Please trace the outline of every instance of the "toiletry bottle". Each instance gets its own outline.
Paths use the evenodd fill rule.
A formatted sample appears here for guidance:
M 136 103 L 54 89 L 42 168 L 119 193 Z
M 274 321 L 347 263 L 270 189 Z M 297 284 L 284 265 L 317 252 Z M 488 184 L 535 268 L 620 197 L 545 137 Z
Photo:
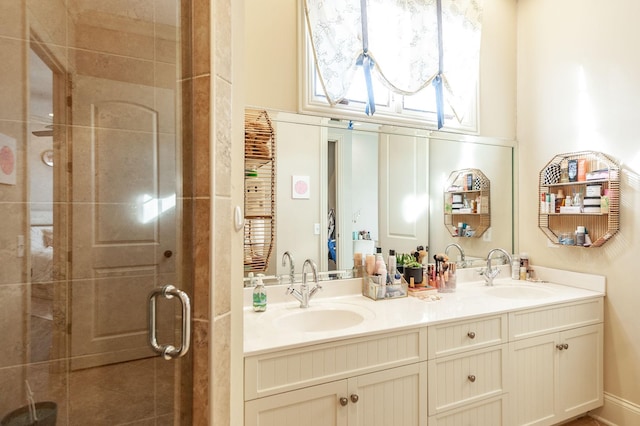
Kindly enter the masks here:
M 511 271 L 511 278 L 514 280 L 519 280 L 519 276 L 520 262 L 519 258 L 515 254 L 512 256 Z
M 585 227 L 583 226 L 577 226 L 576 233 L 576 245 L 579 246 L 584 246 L 585 242 Z
M 388 264 L 387 268 L 391 283 L 394 284 L 400 281 L 400 275 L 397 269 L 397 261 L 395 253 L 395 250 L 391 249 L 389 251 Z
M 519 268 L 519 279 L 522 280 L 526 280 L 527 269 L 523 266 Z
M 382 253 L 382 248 L 380 247 L 376 247 L 375 263 L 375 267 L 374 274 L 379 275 L 379 273 L 380 275 L 382 270 L 386 271 L 386 265 L 383 258 Z
M 353 278 L 362 278 L 363 276 L 363 264 L 362 253 L 356 252 L 354 255 Z
M 372 254 L 367 254 L 365 258 L 365 269 L 366 273 L 370 276 L 374 275 L 375 271 L 375 256 Z
M 264 274 L 257 274 L 257 284 L 253 291 L 253 308 L 255 312 L 262 312 L 266 311 L 267 305 L 267 295 L 266 290 L 264 286 L 262 278 L 264 277 Z

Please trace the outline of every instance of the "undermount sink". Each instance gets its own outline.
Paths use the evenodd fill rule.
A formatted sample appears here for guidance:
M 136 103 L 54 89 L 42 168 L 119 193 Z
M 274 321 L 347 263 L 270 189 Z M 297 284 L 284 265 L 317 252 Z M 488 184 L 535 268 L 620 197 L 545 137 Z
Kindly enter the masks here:
M 529 286 L 507 285 L 502 286 L 491 287 L 487 289 L 486 293 L 492 296 L 511 299 L 537 299 L 550 297 L 553 293 L 546 289 L 538 287 Z
M 299 332 L 324 332 L 344 329 L 353 327 L 374 316 L 373 312 L 365 308 L 354 305 L 328 304 L 320 304 L 316 305 L 310 305 L 309 308 L 297 308 L 280 313 L 276 313 L 273 322 L 275 326 L 284 330 Z

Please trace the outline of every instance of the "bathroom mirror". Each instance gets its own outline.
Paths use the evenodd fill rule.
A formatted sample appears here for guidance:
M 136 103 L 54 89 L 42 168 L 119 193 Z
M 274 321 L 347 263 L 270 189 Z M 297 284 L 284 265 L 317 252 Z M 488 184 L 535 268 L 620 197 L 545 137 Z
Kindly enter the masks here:
M 275 129 L 277 144 L 276 223 L 275 244 L 265 276 L 283 276 L 283 282 L 288 282 L 289 264 L 283 267 L 281 261 L 284 252 L 289 251 L 294 256 L 296 279 L 300 280 L 300 268 L 306 258 L 313 259 L 325 277 L 340 276 L 339 271 L 351 271 L 354 251 L 365 251 L 380 245 L 385 258 L 390 249 L 406 253 L 421 245 L 429 247 L 430 256 L 443 252 L 449 244 L 457 243 L 465 253 L 467 265 L 478 266 L 472 259 L 484 259 L 491 248 L 500 247 L 514 253 L 513 201 L 514 197 L 513 170 L 514 142 L 502 139 L 461 135 L 397 126 L 391 126 L 272 111 L 267 111 Z M 445 209 L 442 195 L 451 171 L 469 168 L 481 169 L 491 182 L 491 226 L 478 238 L 454 238 L 442 221 Z M 310 183 L 304 199 L 294 197 L 295 183 L 301 180 Z M 461 257 L 456 251 L 448 254 L 453 261 Z M 369 236 L 372 241 L 360 240 Z

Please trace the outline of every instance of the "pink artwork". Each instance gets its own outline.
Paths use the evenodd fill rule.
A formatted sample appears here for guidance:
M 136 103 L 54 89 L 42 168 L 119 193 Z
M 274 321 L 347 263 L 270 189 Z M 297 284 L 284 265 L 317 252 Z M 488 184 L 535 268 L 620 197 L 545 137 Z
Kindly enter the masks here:
M 309 199 L 310 197 L 309 176 L 292 176 L 292 199 Z
M 0 133 L 0 184 L 15 185 L 16 183 L 16 140 Z

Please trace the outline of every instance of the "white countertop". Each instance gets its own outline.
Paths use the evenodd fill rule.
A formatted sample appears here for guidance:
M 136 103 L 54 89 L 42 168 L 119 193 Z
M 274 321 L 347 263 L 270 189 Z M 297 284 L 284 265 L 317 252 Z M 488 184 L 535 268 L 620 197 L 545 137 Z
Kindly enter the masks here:
M 438 293 L 439 300 L 423 300 L 411 296 L 395 299 L 375 301 L 359 294 L 361 280 L 346 280 L 322 283 L 324 291 L 310 301 L 308 310 L 337 309 L 346 308 L 360 313 L 366 319 L 354 326 L 337 330 L 309 332 L 292 331 L 287 320 L 273 320 L 301 311 L 300 304 L 291 296 L 284 296 L 286 286 L 267 286 L 268 302 L 267 312 L 254 313 L 250 303 L 251 288 L 245 289 L 244 330 L 244 352 L 246 356 L 326 342 L 417 327 L 493 314 L 497 314 L 604 296 L 605 292 L 604 277 L 536 267 L 538 278 L 555 282 L 540 282 L 516 281 L 506 278 L 494 279 L 494 287 L 513 286 L 541 287 L 547 291 L 544 298 L 504 298 L 488 294 L 489 287 L 485 286 L 483 281 L 458 282 L 456 293 Z

